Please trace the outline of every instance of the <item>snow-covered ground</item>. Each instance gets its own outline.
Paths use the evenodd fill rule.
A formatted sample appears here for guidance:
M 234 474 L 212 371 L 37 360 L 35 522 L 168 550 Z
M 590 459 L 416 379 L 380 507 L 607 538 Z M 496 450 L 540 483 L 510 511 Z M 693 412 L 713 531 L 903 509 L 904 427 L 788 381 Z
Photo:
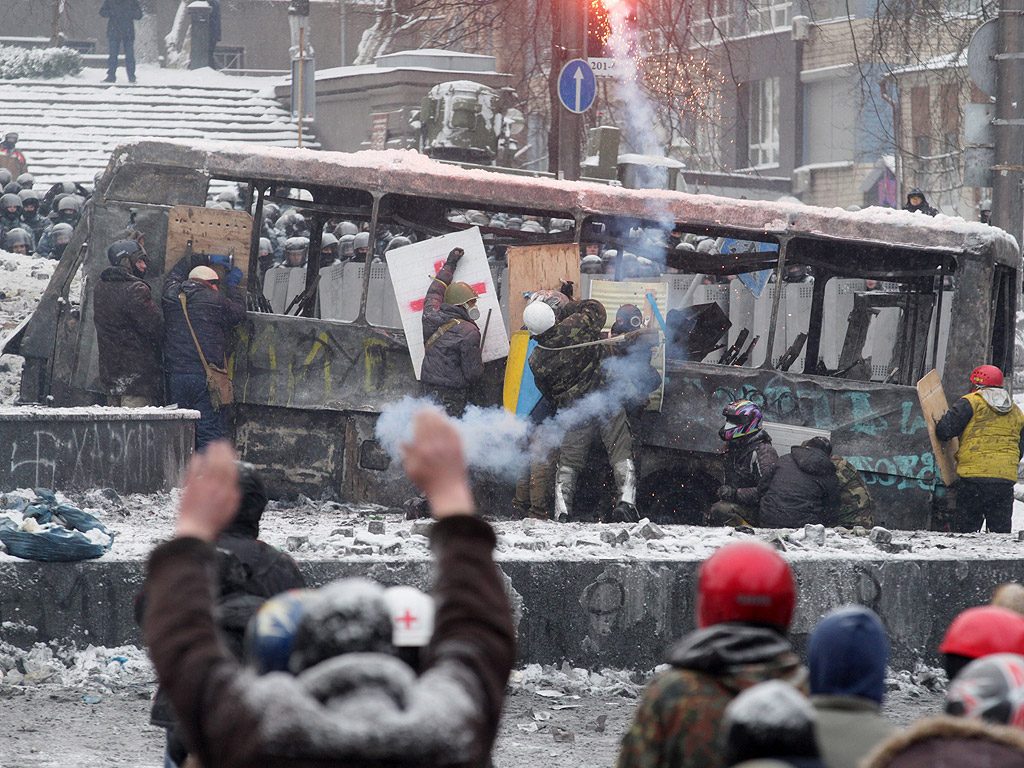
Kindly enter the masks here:
M 23 768 L 82 768 L 99 765 L 139 768 L 159 765 L 163 747 L 163 730 L 149 725 L 149 711 L 156 678 L 143 650 L 133 647 L 77 649 L 38 644 L 27 652 L 0 642 L 0 708 L 5 713 L 0 746 L 0 766 Z M 573 668 L 530 665 L 512 673 L 494 758 L 495 768 L 533 768 L 538 765 L 560 768 L 614 765 L 622 733 L 629 727 L 639 694 L 650 673 L 606 669 L 596 672 Z M 898 726 L 940 710 L 945 680 L 943 672 L 922 667 L 912 672 L 891 673 L 887 679 L 885 713 Z

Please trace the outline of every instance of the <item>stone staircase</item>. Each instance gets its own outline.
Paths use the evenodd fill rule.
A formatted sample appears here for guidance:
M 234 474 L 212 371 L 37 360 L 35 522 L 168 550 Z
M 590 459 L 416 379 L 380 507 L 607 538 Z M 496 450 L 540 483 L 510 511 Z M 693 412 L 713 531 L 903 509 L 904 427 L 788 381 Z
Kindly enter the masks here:
M 273 98 L 273 80 L 229 76 L 204 70 L 214 76 L 200 77 L 196 73 L 139 67 L 138 84 L 126 84 L 123 70 L 118 71 L 118 84 L 96 83 L 106 73 L 87 70 L 77 77 L 54 80 L 0 80 L 0 132 L 14 130 L 20 134 L 18 147 L 25 155 L 38 190 L 60 181 L 75 181 L 91 187 L 96 173 L 105 167 L 116 145 L 138 138 L 210 139 L 287 147 L 298 146 L 298 129 L 288 110 Z M 308 126 L 304 126 L 302 146 L 314 149 L 320 147 Z

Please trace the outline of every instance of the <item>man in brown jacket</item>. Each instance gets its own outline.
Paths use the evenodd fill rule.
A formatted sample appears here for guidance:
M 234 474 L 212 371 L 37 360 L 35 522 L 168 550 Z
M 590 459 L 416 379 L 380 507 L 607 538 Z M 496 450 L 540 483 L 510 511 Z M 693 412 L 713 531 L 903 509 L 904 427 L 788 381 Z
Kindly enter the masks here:
M 304 629 L 320 636 L 330 621 L 347 634 L 338 616 L 315 615 L 315 628 L 300 621 L 288 667 L 296 674 L 272 673 L 259 678 L 236 662 L 219 642 L 212 612 L 211 567 L 215 557 L 211 542 L 230 519 L 239 499 L 234 453 L 226 443 L 216 442 L 192 460 L 181 501 L 175 538 L 154 550 L 148 565 L 149 597 L 142 626 L 161 684 L 167 689 L 188 747 L 203 766 L 381 766 L 486 765 L 497 730 L 505 686 L 516 653 L 511 611 L 492 555 L 496 540 L 491 528 L 476 517 L 459 440 L 453 426 L 435 409 L 425 409 L 414 416 L 414 440 L 404 448 L 407 476 L 424 490 L 436 522 L 431 535 L 437 568 L 435 591 L 438 608 L 426 666 L 420 677 L 391 654 L 353 653 L 322 659 L 302 644 Z
M 100 378 L 107 393 L 107 404 L 112 406 L 135 407 L 158 405 L 162 398 L 162 375 L 161 352 L 163 332 L 163 319 L 159 308 L 153 298 L 150 287 L 145 281 L 149 258 L 136 240 L 120 240 L 110 246 L 107 253 L 110 264 L 102 273 L 94 293 L 93 318 L 97 336 Z

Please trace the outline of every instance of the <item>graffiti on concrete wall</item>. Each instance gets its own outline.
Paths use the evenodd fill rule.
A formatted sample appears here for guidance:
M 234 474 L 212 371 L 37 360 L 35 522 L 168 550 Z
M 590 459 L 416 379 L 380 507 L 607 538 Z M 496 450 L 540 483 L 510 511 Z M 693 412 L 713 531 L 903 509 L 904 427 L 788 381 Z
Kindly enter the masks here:
M 153 422 L 129 421 L 73 422 L 34 424 L 30 422 L 0 422 L 0 432 L 4 432 L 9 446 L 8 461 L 0 465 L 5 476 L 2 481 L 6 487 L 86 488 L 108 486 L 128 492 L 149 492 L 164 489 L 168 440 L 173 438 L 167 431 Z M 168 421 L 161 424 L 172 425 L 173 433 L 187 434 L 191 443 L 190 421 Z

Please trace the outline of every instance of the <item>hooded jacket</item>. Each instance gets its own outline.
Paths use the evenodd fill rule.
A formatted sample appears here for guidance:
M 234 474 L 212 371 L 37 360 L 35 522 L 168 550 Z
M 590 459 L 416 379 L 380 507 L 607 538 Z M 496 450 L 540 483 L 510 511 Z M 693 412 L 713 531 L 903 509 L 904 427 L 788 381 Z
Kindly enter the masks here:
M 173 374 L 206 374 L 179 299 L 179 293 L 185 293 L 189 320 L 208 364 L 222 367 L 225 363 L 228 332 L 245 318 L 244 298 L 240 286 L 221 286 L 221 291 L 215 290 L 199 282 L 186 279 L 191 267 L 188 259 L 182 259 L 166 276 L 162 292 L 162 306 L 164 314 L 164 358 L 167 372 Z
M 163 334 L 163 318 L 152 296 L 150 286 L 123 266 L 111 266 L 103 271 L 93 294 L 93 319 L 97 336 L 100 378 L 108 394 L 127 396 L 158 398 L 162 395 L 162 374 L 161 349 Z
M 104 0 L 99 12 L 100 17 L 108 18 L 107 35 L 109 39 L 134 39 L 134 21 L 143 19 L 143 11 L 139 0 Z
M 765 527 L 801 527 L 807 524 L 822 523 L 826 525 L 833 525 L 839 501 L 839 484 L 834 465 L 829 457 L 824 451 L 805 446 L 794 446 L 789 454 L 780 458 L 771 482 L 760 503 L 760 524 Z
M 1024 763 L 1024 733 L 1018 728 L 995 725 L 979 721 L 947 716 L 940 716 L 922 720 L 899 732 L 877 746 L 861 763 L 861 768 L 974 768 L 981 766 L 988 768 L 1020 768 Z
M 555 326 L 534 337 L 539 345 L 530 355 L 529 364 L 538 390 L 558 408 L 566 407 L 585 395 L 600 388 L 604 381 L 602 365 L 609 347 L 595 345 L 564 349 L 598 340 L 606 321 L 606 311 L 603 305 L 594 299 L 567 303 L 557 310 Z
M 923 192 L 917 189 L 912 189 L 907 195 L 906 203 L 903 209 L 912 212 L 920 212 L 930 216 L 934 216 L 938 214 L 938 210 L 931 206 L 928 202 Z M 918 206 L 911 205 L 910 198 L 914 196 L 920 196 L 922 201 Z
M 453 320 L 459 321 L 443 333 L 425 352 L 421 367 L 420 382 L 429 386 L 463 389 L 468 388 L 483 375 L 480 331 L 465 307 L 444 303 L 444 295 L 453 278 L 454 264 L 447 260 L 432 281 L 425 297 L 422 318 L 423 340 L 424 344 L 444 325 Z
M 765 680 L 782 679 L 806 693 L 806 672 L 784 637 L 774 629 L 743 623 L 723 623 L 696 631 L 685 638 L 671 650 L 668 658 L 671 668 L 655 676 L 645 688 L 630 728 L 623 737 L 617 768 L 720 768 L 724 766 L 723 755 L 717 743 L 718 730 L 728 703 L 743 690 Z
M 492 554 L 497 540 L 490 526 L 476 518 L 459 516 L 437 520 L 430 533 L 435 554 L 437 613 L 425 671 L 418 677 L 398 659 L 380 654 L 351 654 L 328 658 L 295 676 L 274 672 L 259 679 L 230 657 L 216 636 L 210 580 L 214 548 L 193 538 L 176 539 L 157 548 L 149 558 L 147 599 L 143 627 L 155 668 L 173 703 L 184 739 L 203 766 L 279 768 L 346 766 L 484 766 L 497 731 L 506 682 L 515 658 L 514 631 L 510 607 Z
M 811 702 L 817 712 L 816 736 L 821 756 L 830 768 L 857 768 L 860 759 L 876 745 L 895 732 L 895 727 L 881 716 L 880 708 L 885 688 L 885 674 L 889 651 L 888 640 L 877 618 L 869 610 L 859 607 L 851 607 L 834 612 L 821 621 L 811 634 L 808 644 L 808 664 L 810 675 Z
M 995 479 L 1016 482 L 1018 464 L 1024 451 L 1024 415 L 1003 387 L 983 387 L 958 399 L 936 424 L 936 436 L 944 441 L 960 436 L 960 441 L 957 456 L 957 472 L 962 477 Z

